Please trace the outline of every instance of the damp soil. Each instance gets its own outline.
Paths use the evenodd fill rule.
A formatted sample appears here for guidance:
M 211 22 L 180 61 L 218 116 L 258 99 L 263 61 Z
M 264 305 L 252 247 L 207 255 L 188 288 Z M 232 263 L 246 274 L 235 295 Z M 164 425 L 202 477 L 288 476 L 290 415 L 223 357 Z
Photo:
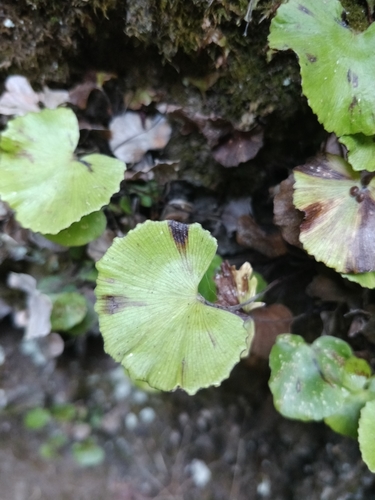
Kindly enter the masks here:
M 264 366 L 253 369 L 239 364 L 222 387 L 203 390 L 191 397 L 179 391 L 171 394 L 151 393 L 132 385 L 115 363 L 102 352 L 100 340 L 96 337 L 90 338 L 84 347 L 70 349 L 58 360 L 36 366 L 31 357 L 20 352 L 22 333 L 7 327 L 2 330 L 1 341 L 6 357 L 1 373 L 9 405 L 0 413 L 0 500 L 52 499 L 175 500 L 258 500 L 263 499 L 284 500 L 305 498 L 311 500 L 369 500 L 375 497 L 375 479 L 362 462 L 356 442 L 339 436 L 320 423 L 302 423 L 286 420 L 275 411 L 267 385 L 268 372 Z M 27 429 L 24 423 L 25 414 L 29 408 L 48 407 L 69 402 L 79 409 L 81 417 L 71 422 L 51 422 L 40 430 Z M 71 444 L 89 436 L 104 450 L 105 457 L 101 464 L 86 467 L 78 464 L 72 455 Z M 41 448 L 58 433 L 65 434 L 67 442 L 53 457 L 41 458 Z

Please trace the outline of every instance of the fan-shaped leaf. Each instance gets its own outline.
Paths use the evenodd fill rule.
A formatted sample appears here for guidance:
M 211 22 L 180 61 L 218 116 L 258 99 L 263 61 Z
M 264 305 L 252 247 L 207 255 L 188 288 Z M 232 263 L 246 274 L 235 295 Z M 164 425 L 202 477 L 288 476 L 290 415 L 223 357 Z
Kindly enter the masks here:
M 16 212 L 16 217 L 22 225 L 36 232 L 55 234 L 66 228 L 86 215 L 98 210 L 109 201 L 112 194 L 118 190 L 125 168 L 123 163 L 113 158 L 97 154 L 92 154 L 79 159 L 74 158 L 74 152 L 79 136 L 78 122 L 73 112 L 68 109 L 46 110 L 36 113 L 31 113 L 10 121 L 7 129 L 2 135 L 0 141 L 0 195 L 2 200 L 7 202 Z
M 163 390 L 173 390 L 180 387 L 192 395 L 200 388 L 218 384 L 229 375 L 230 370 L 248 348 L 251 326 L 247 330 L 242 319 L 235 314 L 207 305 L 197 291 L 201 279 L 212 260 L 217 247 L 216 240 L 197 223 L 190 226 L 172 221 L 156 222 L 148 221 L 128 233 L 125 238 L 117 239 L 97 265 L 99 272 L 96 293 L 100 328 L 104 338 L 105 350 L 116 360 L 123 364 L 132 378 L 147 381 L 151 386 Z
M 105 231 L 107 219 L 102 211 L 97 211 L 82 217 L 82 219 L 55 235 L 47 234 L 44 236 L 55 243 L 66 246 L 82 246 L 99 237 Z
M 63 293 L 49 295 L 52 301 L 53 307 L 51 315 L 52 330 L 63 331 L 68 331 L 73 327 L 79 324 L 84 318 L 87 312 L 87 306 L 86 299 L 80 294 L 76 292 L 61 292 Z
M 338 0 L 290 0 L 285 4 L 280 6 L 271 24 L 269 43 L 272 49 L 283 50 L 292 49 L 298 54 L 301 71 L 303 92 L 306 96 L 312 109 L 317 115 L 319 120 L 329 132 L 333 131 L 338 135 L 361 133 L 368 135 L 375 135 L 375 93 L 370 91 L 375 80 L 375 23 L 362 33 L 357 33 L 350 29 L 343 20 L 343 7 Z
M 351 166 L 342 158 L 328 154 L 323 156 L 318 156 L 306 164 L 295 169 L 294 201 L 295 207 L 306 214 L 301 226 L 300 240 L 306 250 L 318 260 L 342 273 L 365 273 L 375 270 L 375 248 L 373 241 L 375 230 L 375 179 L 368 180 L 361 178 L 359 173 L 352 170 Z

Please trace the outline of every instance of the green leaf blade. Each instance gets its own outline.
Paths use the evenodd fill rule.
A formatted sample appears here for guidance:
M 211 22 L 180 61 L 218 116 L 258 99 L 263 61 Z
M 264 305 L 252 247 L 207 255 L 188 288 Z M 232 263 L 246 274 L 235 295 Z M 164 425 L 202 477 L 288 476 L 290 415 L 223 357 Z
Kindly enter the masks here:
M 375 400 L 372 400 L 365 405 L 361 412 L 361 415 L 359 420 L 358 437 L 360 449 L 362 454 L 362 458 L 369 468 L 371 472 L 375 472 Z
M 301 71 L 303 92 L 306 96 L 312 109 L 327 131 L 333 131 L 338 135 L 361 133 L 372 136 L 375 132 L 375 94 L 369 91 L 375 78 L 375 55 L 373 49 L 375 41 L 375 27 L 373 23 L 364 33 L 355 33 L 342 21 L 343 8 L 338 0 L 327 0 L 320 2 L 313 0 L 291 0 L 280 6 L 271 24 L 269 44 L 272 49 L 281 50 L 292 49 L 298 54 Z
M 103 211 L 98 211 L 87 215 L 77 222 L 74 223 L 69 227 L 61 231 L 57 235 L 46 234 L 43 236 L 51 241 L 58 244 L 71 247 L 74 246 L 82 246 L 99 237 L 105 230 L 107 221 Z
M 274 398 L 275 407 L 285 416 L 305 421 L 312 420 L 320 420 L 338 412 L 349 395 L 349 391 L 341 385 L 340 378 L 341 364 L 351 356 L 351 351 L 344 341 L 330 337 L 321 337 L 311 346 L 307 345 L 301 336 L 289 334 L 284 334 L 279 336 L 271 352 L 270 358 L 271 376 L 269 385 Z
M 16 213 L 16 217 L 23 226 L 44 234 L 56 234 L 87 215 L 98 210 L 108 203 L 113 193 L 117 191 L 125 170 L 124 164 L 116 159 L 97 154 L 88 155 L 78 160 L 74 156 L 74 151 L 78 141 L 79 131 L 77 119 L 71 110 L 61 108 L 54 110 L 45 109 L 39 113 L 30 113 L 9 122 L 7 130 L 2 133 L 0 141 L 0 195 L 2 200 L 7 202 Z
M 375 211 L 375 180 L 373 179 L 366 185 L 362 184 L 359 173 L 353 170 L 345 160 L 338 156 L 326 154 L 317 156 L 304 165 L 296 168 L 294 172 L 295 179 L 293 201 L 296 208 L 304 212 L 305 216 L 301 226 L 300 240 L 306 251 L 320 261 L 340 272 L 346 274 L 356 274 L 365 273 L 375 270 L 375 248 L 372 242 L 375 231 L 375 219 L 372 215 Z
M 104 338 L 106 352 L 124 365 L 132 378 L 145 381 L 151 386 L 161 390 L 170 391 L 180 387 L 190 394 L 194 394 L 200 388 L 218 384 L 229 375 L 230 370 L 248 348 L 248 333 L 241 318 L 233 314 L 207 305 L 197 291 L 199 283 L 215 254 L 217 245 L 215 240 L 197 224 L 189 226 L 171 221 L 159 222 L 148 221 L 132 231 L 123 239 L 116 239 L 110 249 L 97 265 L 99 273 L 96 294 L 100 328 Z

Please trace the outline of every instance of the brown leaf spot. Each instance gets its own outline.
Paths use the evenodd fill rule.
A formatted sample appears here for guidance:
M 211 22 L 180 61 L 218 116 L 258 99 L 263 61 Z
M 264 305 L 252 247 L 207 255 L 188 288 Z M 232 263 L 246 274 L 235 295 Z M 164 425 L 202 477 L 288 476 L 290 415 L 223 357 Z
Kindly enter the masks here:
M 189 230 L 188 225 L 171 220 L 168 220 L 168 227 L 175 243 L 179 252 L 185 252 L 188 239 L 188 232 Z
M 115 314 L 122 311 L 127 307 L 141 307 L 146 305 L 146 303 L 139 301 L 133 301 L 124 296 L 119 296 L 107 295 L 102 298 L 103 308 L 103 312 L 107 314 Z
M 307 8 L 304 5 L 300 4 L 298 5 L 298 9 L 302 12 L 306 14 L 314 17 L 313 13 Z
M 355 95 L 352 100 L 351 104 L 350 104 L 348 109 L 352 112 L 357 105 L 358 107 L 358 101 Z
M 315 202 L 303 209 L 305 213 L 305 218 L 301 225 L 301 231 L 308 231 L 316 224 L 316 220 L 323 214 L 327 213 L 326 204 L 319 202 Z
M 318 60 L 317 59 L 316 56 L 312 55 L 313 54 L 306 53 L 306 56 L 309 61 L 309 62 L 314 63 Z

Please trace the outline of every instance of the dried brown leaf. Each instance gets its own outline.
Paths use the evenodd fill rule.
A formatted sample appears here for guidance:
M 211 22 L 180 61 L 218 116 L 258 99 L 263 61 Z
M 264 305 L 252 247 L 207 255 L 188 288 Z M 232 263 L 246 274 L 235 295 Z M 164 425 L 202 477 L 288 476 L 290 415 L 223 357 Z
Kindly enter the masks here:
M 278 192 L 274 198 L 274 223 L 280 228 L 283 237 L 288 243 L 297 247 L 302 248 L 302 245 L 299 240 L 300 226 L 303 220 L 303 213 L 296 209 L 293 203 L 293 195 L 294 177 L 292 173 L 287 179 L 281 182 Z
M 257 251 L 270 258 L 278 257 L 287 253 L 287 248 L 279 232 L 266 233 L 256 222 L 252 216 L 248 215 L 242 215 L 237 222 L 237 232 L 236 239 L 239 244 Z

